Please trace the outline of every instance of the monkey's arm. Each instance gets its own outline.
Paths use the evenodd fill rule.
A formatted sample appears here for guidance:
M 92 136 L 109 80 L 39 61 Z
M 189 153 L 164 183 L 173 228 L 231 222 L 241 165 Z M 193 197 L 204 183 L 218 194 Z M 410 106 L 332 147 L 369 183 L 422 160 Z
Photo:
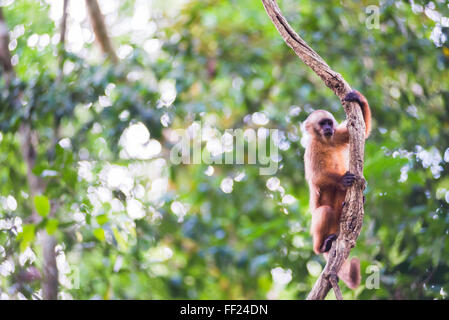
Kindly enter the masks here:
M 347 127 L 347 122 L 345 119 L 345 121 L 338 125 L 338 126 L 335 133 L 335 140 L 336 144 L 340 145 L 341 144 L 345 144 L 349 143 L 349 133 Z
M 344 191 L 354 183 L 355 177 L 353 174 L 348 171 L 343 175 L 338 174 L 334 173 L 324 173 L 316 177 L 309 182 L 310 200 L 310 205 L 311 209 L 313 209 L 326 204 L 333 203 L 333 191 L 330 193 L 325 190 L 335 190 L 334 188 Z

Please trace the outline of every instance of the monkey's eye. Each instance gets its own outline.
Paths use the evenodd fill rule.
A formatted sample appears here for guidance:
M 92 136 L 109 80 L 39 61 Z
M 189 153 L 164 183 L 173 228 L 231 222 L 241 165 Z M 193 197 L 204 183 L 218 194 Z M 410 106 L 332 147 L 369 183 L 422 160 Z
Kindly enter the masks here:
M 321 126 L 323 126 L 327 124 L 331 126 L 333 125 L 331 124 L 333 124 L 331 120 L 327 119 L 325 119 L 319 122 L 320 127 Z

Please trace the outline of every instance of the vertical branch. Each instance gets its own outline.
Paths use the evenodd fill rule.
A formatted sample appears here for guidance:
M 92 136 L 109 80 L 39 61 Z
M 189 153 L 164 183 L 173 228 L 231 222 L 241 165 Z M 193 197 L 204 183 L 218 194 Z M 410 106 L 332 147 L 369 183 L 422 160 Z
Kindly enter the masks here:
M 359 178 L 347 192 L 345 200 L 346 205 L 343 209 L 340 222 L 340 234 L 330 250 L 328 261 L 324 269 L 307 298 L 313 300 L 325 298 L 329 290 L 333 287 L 338 299 L 342 296 L 335 277 L 354 246 L 359 235 L 363 221 L 363 191 L 365 187 L 365 181 L 363 177 L 364 151 L 364 138 L 365 126 L 361 110 L 356 103 L 343 101 L 345 97 L 352 89 L 339 73 L 333 71 L 321 57 L 294 31 L 283 16 L 275 0 L 261 0 L 266 11 L 276 28 L 288 46 L 292 48 L 299 58 L 316 73 L 331 90 L 339 97 L 347 116 L 347 125 L 349 133 L 349 145 L 350 159 L 349 170 Z
M 63 13 L 60 24 L 60 43 L 64 48 L 65 43 L 66 31 L 67 20 L 67 16 L 68 12 L 67 13 L 68 4 L 69 0 L 64 0 L 63 7 Z
M 86 4 L 90 19 L 93 29 L 96 38 L 104 54 L 105 54 L 110 58 L 113 63 L 117 63 L 118 59 L 113 48 L 110 38 L 109 38 L 106 26 L 104 22 L 104 18 L 99 6 L 97 0 L 86 0 Z
M 58 272 L 56 258 L 56 239 L 48 234 L 45 230 L 42 234 L 43 268 L 43 278 L 44 280 L 42 284 L 43 299 L 48 300 L 56 300 L 58 295 L 58 288 L 59 284 L 58 277 Z M 62 82 L 63 74 L 63 68 L 66 54 L 65 53 L 65 43 L 67 26 L 68 8 L 68 4 L 69 0 L 64 0 L 63 7 L 63 12 L 60 24 L 59 60 L 58 67 L 58 73 L 56 81 L 58 84 Z M 57 143 L 59 139 L 60 123 L 60 118 L 55 115 L 55 122 L 50 153 L 53 154 Z M 57 209 L 57 203 L 53 203 L 50 213 L 50 216 L 55 216 Z
M 60 31 L 59 52 L 59 60 L 58 79 L 57 77 L 58 82 L 61 80 L 63 72 L 63 66 L 65 59 L 65 43 L 67 24 L 67 19 L 68 11 L 67 13 L 68 4 L 69 0 L 64 0 L 63 7 L 63 13 L 60 24 Z
M 11 57 L 9 49 L 9 37 L 8 28 L 5 21 L 1 7 L 0 8 L 0 62 L 5 79 L 6 84 L 9 85 L 12 77 L 14 73 L 13 68 L 11 61 Z
M 56 81 L 57 85 L 61 83 L 63 76 L 63 69 L 66 56 L 65 43 L 67 27 L 68 10 L 68 6 L 69 0 L 64 0 L 63 7 L 63 12 L 60 24 L 60 39 L 58 47 L 59 48 L 58 53 L 58 68 Z M 54 157 L 55 149 L 57 143 L 59 139 L 60 123 L 60 116 L 55 115 L 54 124 L 54 132 L 52 142 L 49 151 L 49 158 L 51 159 Z
M 55 250 L 56 246 L 56 239 L 52 236 L 48 235 L 44 230 L 42 233 L 42 240 L 43 262 L 43 276 L 42 287 L 43 299 L 48 300 L 56 300 L 58 295 L 58 289 L 59 283 L 58 276 L 58 272 L 56 260 L 56 254 Z
M 58 278 L 58 272 L 56 258 L 56 239 L 44 231 L 42 232 L 43 264 L 43 284 L 42 282 L 43 299 L 48 300 L 57 300 L 58 288 L 59 283 Z M 58 65 L 58 73 L 56 81 L 58 84 L 62 82 L 64 61 L 65 61 L 65 43 L 67 26 L 68 8 L 68 4 L 69 0 L 64 0 L 63 7 L 63 12 L 60 24 L 60 35 Z M 54 129 L 51 146 L 49 152 L 52 156 L 59 138 L 60 124 L 60 118 L 55 115 L 54 124 Z M 49 216 L 54 216 L 56 213 L 57 204 L 54 202 Z
M 38 138 L 36 134 L 32 129 L 28 122 L 24 121 L 19 128 L 19 136 L 20 144 L 23 160 L 25 161 L 27 170 L 27 179 L 31 200 L 35 196 L 40 194 L 44 188 L 44 183 L 42 179 L 35 175 L 32 171 L 34 167 L 36 158 L 36 149 L 38 141 L 37 142 Z M 36 223 L 40 222 L 41 218 L 33 206 L 31 206 L 31 222 Z M 21 102 L 17 101 L 15 103 L 19 104 Z

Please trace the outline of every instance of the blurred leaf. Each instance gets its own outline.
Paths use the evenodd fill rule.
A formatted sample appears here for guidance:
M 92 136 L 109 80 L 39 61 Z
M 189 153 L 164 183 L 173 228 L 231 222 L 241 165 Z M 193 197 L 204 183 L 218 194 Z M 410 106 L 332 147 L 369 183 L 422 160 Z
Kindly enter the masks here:
M 46 196 L 42 195 L 38 195 L 33 198 L 34 205 L 36 210 L 39 215 L 43 217 L 47 217 L 50 212 L 50 202 L 48 198 Z
M 17 238 L 20 242 L 20 248 L 21 252 L 25 251 L 25 250 L 31 243 L 34 239 L 35 235 L 35 225 L 31 224 L 26 224 L 28 225 L 23 225 L 23 229 L 21 233 L 17 236 Z
M 105 239 L 105 233 L 103 229 L 99 228 L 98 228 L 93 231 L 94 236 L 99 240 L 102 241 L 106 240 Z
M 103 225 L 108 222 L 108 218 L 107 214 L 103 214 L 96 216 L 96 220 L 99 225 Z
M 49 235 L 53 235 L 58 228 L 58 224 L 59 224 L 58 220 L 54 219 L 48 219 L 46 224 L 45 226 L 46 230 Z

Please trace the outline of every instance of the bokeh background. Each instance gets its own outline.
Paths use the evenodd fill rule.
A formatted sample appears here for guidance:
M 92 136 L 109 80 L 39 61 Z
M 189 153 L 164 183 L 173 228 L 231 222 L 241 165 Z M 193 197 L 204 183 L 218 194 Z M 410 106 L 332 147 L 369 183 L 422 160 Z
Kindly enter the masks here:
M 324 258 L 313 254 L 309 231 L 308 191 L 304 175 L 301 123 L 313 109 L 324 108 L 341 120 L 345 117 L 338 99 L 286 46 L 258 0 L 209 1 L 169 0 L 69 0 L 64 18 L 64 0 L 1 0 L 2 14 L 0 29 L 2 38 L 0 96 L 0 299 L 304 299 L 324 266 Z M 367 182 L 364 226 L 352 255 L 361 258 L 363 284 L 354 292 L 341 285 L 345 299 L 445 299 L 449 290 L 449 42 L 449 1 L 411 1 L 283 0 L 278 3 L 293 28 L 338 72 L 369 99 L 374 119 L 374 131 L 366 144 L 365 175 Z M 260 176 L 258 165 L 173 165 L 168 155 L 174 143 L 173 130 L 180 128 L 194 130 L 198 122 L 203 128 L 203 149 L 221 155 L 220 138 L 226 128 L 278 128 L 282 134 L 277 142 L 279 170 L 272 176 Z M 373 29 L 367 26 L 369 4 L 379 7 L 379 25 Z M 95 34 L 94 21 L 104 15 L 105 34 Z M 95 3 L 103 14 L 95 17 Z M 62 22 L 66 20 L 66 32 L 61 34 Z

